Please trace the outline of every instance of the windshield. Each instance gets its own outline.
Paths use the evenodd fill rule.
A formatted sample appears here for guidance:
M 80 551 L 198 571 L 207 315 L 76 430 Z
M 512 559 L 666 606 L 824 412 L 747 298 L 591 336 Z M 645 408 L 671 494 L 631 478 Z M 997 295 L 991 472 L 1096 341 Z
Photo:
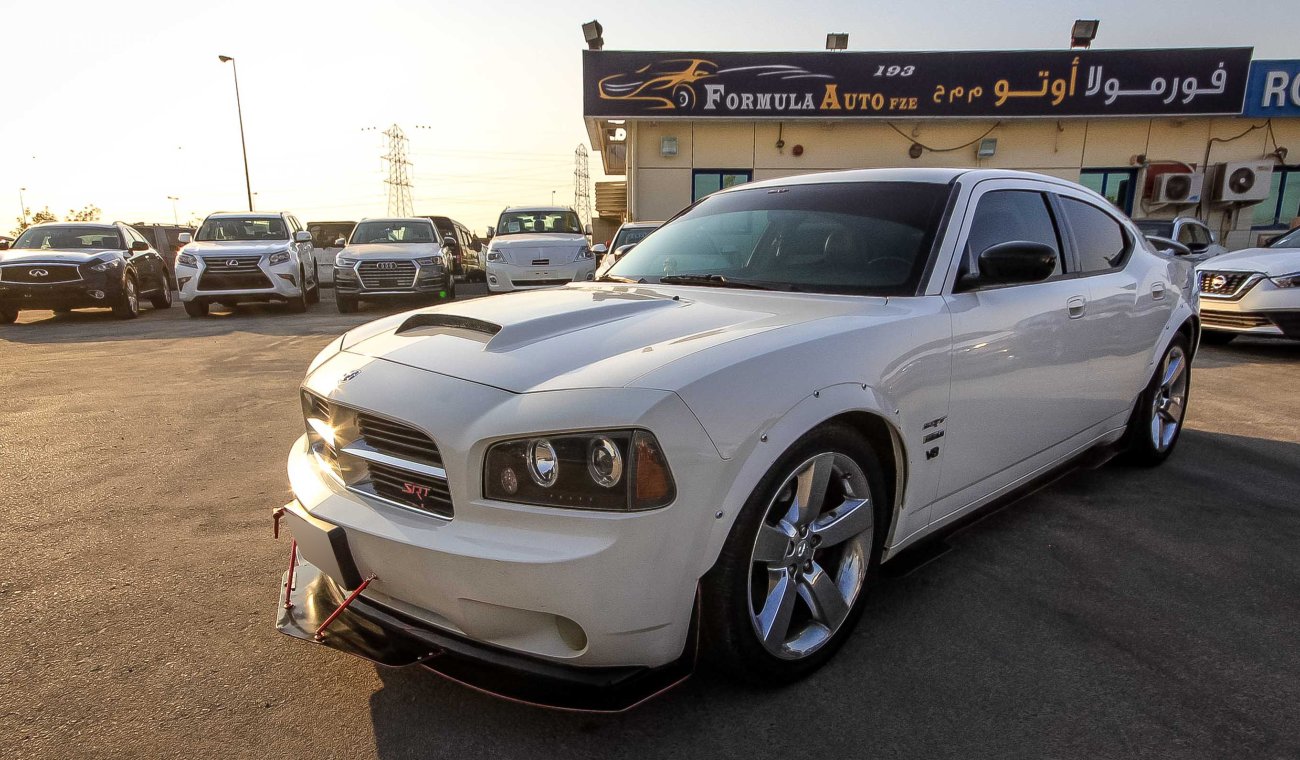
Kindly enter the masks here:
M 206 219 L 195 237 L 196 241 L 247 241 L 270 240 L 288 240 L 288 234 L 286 226 L 281 218 L 231 217 Z
M 568 210 L 539 210 L 535 211 L 522 211 L 504 212 L 499 219 L 496 234 L 503 235 L 529 233 L 549 233 L 582 234 L 583 228 L 576 213 Z
M 429 221 L 365 221 L 358 224 L 349 241 L 351 245 L 378 243 L 417 243 L 428 244 L 434 242 L 434 227 Z
M 57 226 L 28 228 L 18 237 L 11 247 L 17 249 L 109 249 L 120 250 L 125 249 L 120 235 L 115 227 Z
M 611 269 L 608 278 L 654 283 L 667 276 L 717 276 L 728 282 L 802 291 L 872 295 L 914 295 L 951 190 L 947 184 L 871 181 L 867 183 L 835 183 L 747 189 L 709 196 L 644 240 Z
M 1268 246 L 1270 248 L 1300 248 L 1300 228 L 1298 228 L 1272 241 Z
M 620 229 L 611 246 L 611 250 L 615 251 L 621 246 L 633 244 L 638 244 L 657 228 L 650 227 L 632 228 L 625 227 Z
M 1144 220 L 1137 220 L 1136 224 L 1144 236 L 1156 236 L 1166 238 L 1172 238 L 1173 234 L 1173 221 Z

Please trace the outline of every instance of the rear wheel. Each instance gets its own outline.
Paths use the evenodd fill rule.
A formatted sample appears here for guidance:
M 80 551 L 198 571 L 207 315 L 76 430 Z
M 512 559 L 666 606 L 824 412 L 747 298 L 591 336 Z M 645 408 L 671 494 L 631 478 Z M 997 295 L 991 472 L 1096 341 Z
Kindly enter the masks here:
M 1239 336 L 1235 333 L 1219 331 L 1203 330 L 1201 336 L 1201 342 L 1206 344 L 1215 345 L 1225 345 L 1231 342 Z
M 347 314 L 352 313 L 358 310 L 359 302 L 354 298 L 341 295 L 336 295 L 336 306 L 339 313 Z
M 1172 452 L 1179 438 L 1189 397 L 1191 374 L 1187 340 L 1182 334 L 1177 334 L 1167 349 L 1148 385 L 1140 397 L 1129 423 L 1126 434 L 1127 444 L 1123 459 L 1138 466 L 1154 466 L 1163 462 Z
M 138 290 L 138 286 L 133 276 L 127 276 L 123 284 L 122 291 L 117 302 L 112 306 L 114 315 L 120 319 L 133 319 L 138 317 L 140 308 Z
M 154 309 L 166 309 L 171 307 L 173 303 L 173 296 L 169 278 L 165 272 L 160 277 L 159 289 L 150 298 L 150 302 Z
M 12 309 L 0 308 L 0 324 L 11 324 L 15 322 L 18 315 L 18 309 Z
M 196 318 L 205 317 L 209 312 L 209 303 L 196 300 L 182 303 L 188 316 Z
M 307 302 L 310 304 L 317 304 L 320 300 L 320 291 L 319 266 L 313 263 L 314 272 L 313 283 L 307 294 Z
M 760 482 L 736 520 L 718 560 L 703 581 L 702 630 L 709 651 L 708 658 L 736 676 L 763 685 L 776 685 L 802 678 L 826 662 L 847 637 L 861 614 L 868 585 L 879 559 L 884 536 L 883 510 L 884 488 L 879 461 L 872 449 L 851 429 L 836 424 L 808 433 L 785 454 Z

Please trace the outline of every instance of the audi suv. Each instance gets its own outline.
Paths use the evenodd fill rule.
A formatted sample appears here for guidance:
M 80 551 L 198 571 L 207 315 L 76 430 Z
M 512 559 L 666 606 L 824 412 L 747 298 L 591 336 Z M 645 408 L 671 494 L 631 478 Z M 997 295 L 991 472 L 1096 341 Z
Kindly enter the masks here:
M 347 241 L 337 241 L 342 248 L 335 259 L 334 278 L 337 308 L 341 314 L 355 311 L 361 302 L 399 297 L 422 296 L 435 301 L 455 299 L 455 282 L 449 266 L 447 244 L 439 241 L 438 231 L 428 218 L 387 218 L 383 219 L 365 219 L 358 223 Z

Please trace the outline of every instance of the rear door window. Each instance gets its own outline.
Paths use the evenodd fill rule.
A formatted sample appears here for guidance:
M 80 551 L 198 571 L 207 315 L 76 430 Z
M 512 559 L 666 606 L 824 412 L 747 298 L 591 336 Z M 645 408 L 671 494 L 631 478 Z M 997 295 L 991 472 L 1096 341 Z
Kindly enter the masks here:
M 1119 222 L 1108 213 L 1088 203 L 1067 197 L 1060 197 L 1061 206 L 1077 247 L 1080 268 L 1083 273 L 1107 271 L 1121 267 L 1124 263 L 1129 249 L 1128 240 Z

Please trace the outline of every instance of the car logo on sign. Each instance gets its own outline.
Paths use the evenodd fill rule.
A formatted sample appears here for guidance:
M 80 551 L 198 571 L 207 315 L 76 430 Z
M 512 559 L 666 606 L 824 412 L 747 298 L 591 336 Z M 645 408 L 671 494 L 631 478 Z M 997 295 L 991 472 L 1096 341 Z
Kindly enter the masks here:
M 236 259 L 230 259 L 225 262 L 226 266 L 234 268 L 239 266 L 239 261 Z
M 29 271 L 29 275 L 33 277 L 45 277 L 49 275 L 48 271 L 44 269 L 33 269 Z
M 1211 288 L 1216 290 L 1223 289 L 1227 284 L 1227 278 L 1223 275 L 1215 275 L 1210 282 Z
M 353 370 L 346 373 L 339 378 L 338 384 L 341 385 L 353 379 L 360 374 L 360 370 Z

